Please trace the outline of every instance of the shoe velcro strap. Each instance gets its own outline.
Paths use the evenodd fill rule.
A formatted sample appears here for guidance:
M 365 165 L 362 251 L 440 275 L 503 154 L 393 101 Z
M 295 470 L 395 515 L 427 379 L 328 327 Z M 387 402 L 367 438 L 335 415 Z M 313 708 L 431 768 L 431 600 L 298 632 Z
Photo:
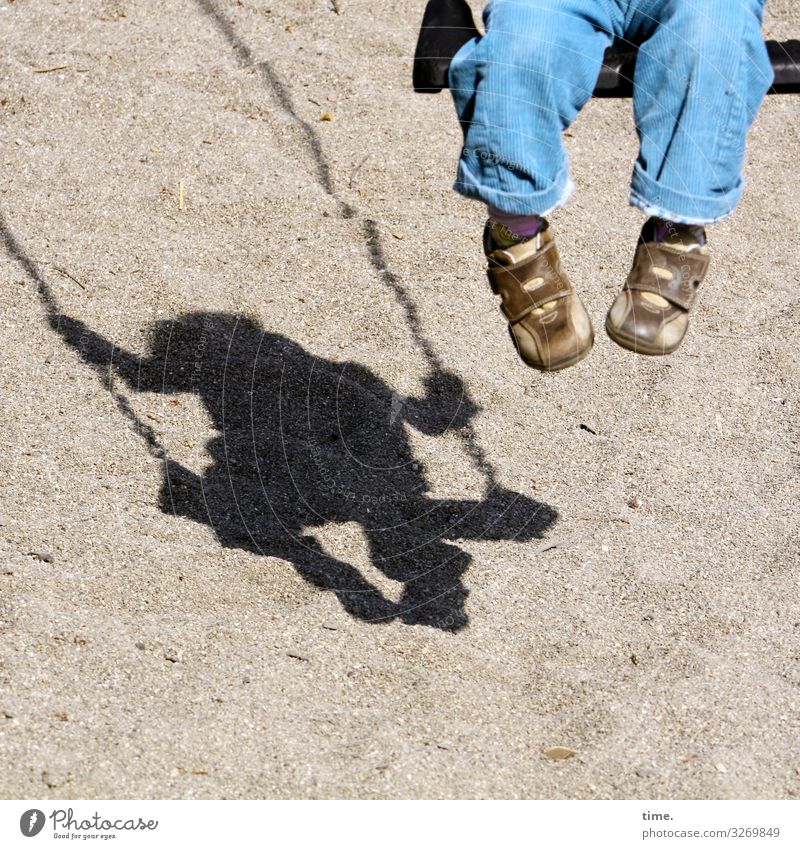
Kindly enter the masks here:
M 561 274 L 559 257 L 555 244 L 551 242 L 532 257 L 515 264 L 512 255 L 501 249 L 492 253 L 489 258 L 488 275 L 493 291 L 502 297 L 501 309 L 509 322 L 513 323 L 519 321 L 534 309 L 548 303 L 565 297 L 573 292 L 569 283 Z M 504 262 L 507 257 L 508 263 Z
M 632 269 L 624 287 L 630 290 L 649 292 L 659 295 L 674 305 L 688 311 L 694 304 L 699 286 L 707 272 L 709 264 L 709 256 L 695 251 L 686 251 L 677 246 L 666 246 L 651 241 L 637 247 Z M 654 269 L 665 269 L 665 274 L 661 277 Z

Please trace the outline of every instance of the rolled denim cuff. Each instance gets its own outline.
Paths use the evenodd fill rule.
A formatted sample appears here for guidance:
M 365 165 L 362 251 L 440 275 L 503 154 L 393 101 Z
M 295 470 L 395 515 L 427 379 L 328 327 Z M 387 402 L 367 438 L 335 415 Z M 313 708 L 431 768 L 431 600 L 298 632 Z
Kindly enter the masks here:
M 459 165 L 457 178 L 453 186 L 454 190 L 465 197 L 478 200 L 505 213 L 517 215 L 535 215 L 544 216 L 565 205 L 575 187 L 569 176 L 568 168 L 564 167 L 559 173 L 551 186 L 542 190 L 532 190 L 530 182 L 522 175 L 514 174 L 514 184 L 518 186 L 518 191 L 505 191 L 490 187 L 481 182 L 470 170 L 462 157 Z
M 745 184 L 741 178 L 738 185 L 723 195 L 710 197 L 696 196 L 660 185 L 643 171 L 637 162 L 634 167 L 631 189 L 630 204 L 640 209 L 648 215 L 658 217 L 677 223 L 692 225 L 703 225 L 715 223 L 731 215 L 740 201 Z

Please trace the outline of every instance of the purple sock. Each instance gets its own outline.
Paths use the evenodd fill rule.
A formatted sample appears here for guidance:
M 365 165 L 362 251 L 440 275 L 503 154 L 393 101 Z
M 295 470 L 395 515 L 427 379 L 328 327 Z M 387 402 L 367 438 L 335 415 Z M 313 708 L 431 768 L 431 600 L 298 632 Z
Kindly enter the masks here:
M 506 213 L 489 206 L 488 211 L 489 217 L 493 220 L 501 224 L 515 236 L 522 238 L 529 238 L 534 236 L 543 230 L 546 225 L 546 219 L 537 215 L 519 215 Z
M 701 225 L 688 225 L 674 222 L 664 219 L 653 217 L 647 221 L 642 232 L 642 240 L 666 243 L 671 241 L 680 240 L 681 234 L 687 234 L 701 245 L 705 245 L 706 241 L 705 228 Z

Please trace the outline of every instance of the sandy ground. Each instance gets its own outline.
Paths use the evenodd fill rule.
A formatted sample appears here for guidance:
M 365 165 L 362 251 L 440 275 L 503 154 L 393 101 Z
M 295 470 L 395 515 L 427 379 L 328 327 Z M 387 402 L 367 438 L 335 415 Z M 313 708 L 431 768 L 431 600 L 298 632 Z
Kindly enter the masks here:
M 0 0 L 0 151 L 2 394 L 0 629 L 0 794 L 5 797 L 300 797 L 783 798 L 800 796 L 800 633 L 798 513 L 798 98 L 771 97 L 750 138 L 747 194 L 738 215 L 713 229 L 714 264 L 684 349 L 669 359 L 640 359 L 614 346 L 601 330 L 605 311 L 626 274 L 641 217 L 625 203 L 635 143 L 628 101 L 592 102 L 568 138 L 579 192 L 555 221 L 566 268 L 581 290 L 599 333 L 591 359 L 563 374 L 542 376 L 519 365 L 482 272 L 479 239 L 483 211 L 449 191 L 461 139 L 449 99 L 410 92 L 410 57 L 423 2 L 340 0 L 338 16 L 326 0 L 83 0 Z M 800 36 L 800 12 L 794 0 L 771 0 L 765 31 L 772 37 Z M 561 744 L 578 752 L 569 760 L 550 761 L 542 751 Z M 113 340 L 116 381 L 108 380 Z

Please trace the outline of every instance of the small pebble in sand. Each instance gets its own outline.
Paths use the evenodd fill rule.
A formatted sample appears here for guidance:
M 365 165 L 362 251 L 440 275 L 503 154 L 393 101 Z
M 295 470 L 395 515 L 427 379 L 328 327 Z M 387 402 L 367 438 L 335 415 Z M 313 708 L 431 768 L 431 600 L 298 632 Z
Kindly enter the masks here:
M 52 553 L 43 549 L 42 551 L 29 551 L 28 555 L 33 557 L 43 562 L 48 563 L 54 563 L 54 557 Z
M 562 746 L 555 746 L 544 751 L 544 755 L 549 758 L 558 760 L 570 758 L 577 754 L 576 750 Z
M 308 657 L 296 651 L 290 650 L 292 651 L 287 651 L 287 656 L 294 659 L 305 662 L 309 661 Z

